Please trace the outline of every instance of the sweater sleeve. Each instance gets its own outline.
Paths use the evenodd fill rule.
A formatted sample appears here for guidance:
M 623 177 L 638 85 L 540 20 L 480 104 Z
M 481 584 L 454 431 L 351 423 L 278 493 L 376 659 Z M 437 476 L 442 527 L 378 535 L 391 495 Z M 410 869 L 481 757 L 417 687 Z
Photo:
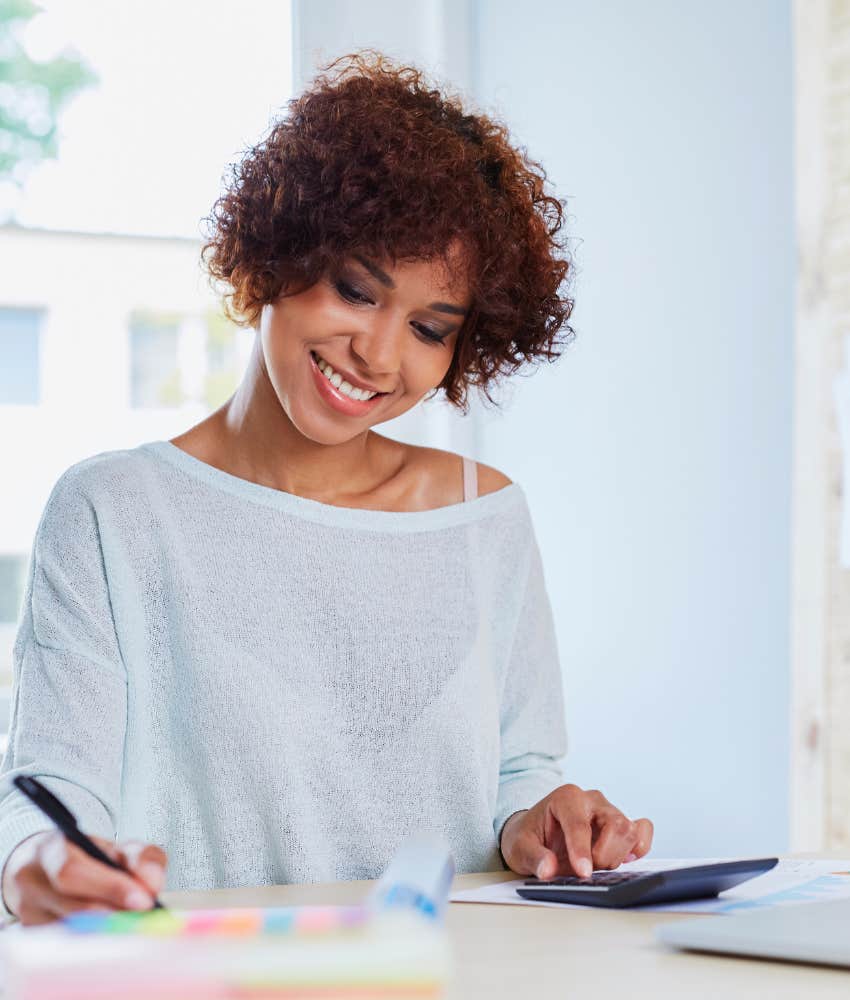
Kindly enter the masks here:
M 499 842 L 504 823 L 515 812 L 529 808 L 564 782 L 559 760 L 566 754 L 566 734 L 561 675 L 551 606 L 546 589 L 540 552 L 532 529 L 528 571 L 524 594 L 504 684 L 500 723 L 500 775 L 494 826 L 496 837 Z
M 35 538 L 23 607 L 14 649 L 12 707 L 8 744 L 0 772 L 0 872 L 13 849 L 28 836 L 53 826 L 11 783 L 16 774 L 35 775 L 69 807 L 84 832 L 114 838 L 119 803 L 126 716 L 126 676 L 115 634 L 97 514 L 71 471 L 61 478 L 48 501 Z

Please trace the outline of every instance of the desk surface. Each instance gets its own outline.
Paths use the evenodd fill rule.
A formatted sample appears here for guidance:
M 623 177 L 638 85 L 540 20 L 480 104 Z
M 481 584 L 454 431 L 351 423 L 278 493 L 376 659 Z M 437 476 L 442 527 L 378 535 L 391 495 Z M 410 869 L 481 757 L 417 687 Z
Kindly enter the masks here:
M 566 909 L 460 903 L 450 905 L 447 921 L 453 950 L 454 978 L 448 993 L 449 1000 L 544 1000 L 548 998 L 586 998 L 686 997 L 690 1000 L 749 998 L 847 998 L 850 994 L 850 971 L 747 959 L 688 954 L 665 949 L 654 941 L 654 925 L 676 919 L 723 919 L 659 913 Z M 351 903 L 363 898 L 371 882 L 343 883 L 164 893 L 165 905 L 184 908 L 198 907 Z M 516 877 L 508 872 L 458 876 L 455 888 L 469 888 Z

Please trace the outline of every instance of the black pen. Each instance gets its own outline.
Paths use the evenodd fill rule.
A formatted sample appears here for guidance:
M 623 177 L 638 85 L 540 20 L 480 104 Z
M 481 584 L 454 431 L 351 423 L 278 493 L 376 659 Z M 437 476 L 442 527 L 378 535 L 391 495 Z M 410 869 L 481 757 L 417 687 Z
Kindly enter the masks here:
M 13 784 L 32 801 L 34 805 L 56 824 L 67 839 L 73 843 L 94 859 L 110 867 L 135 877 L 134 873 L 119 864 L 107 855 L 83 833 L 79 829 L 75 817 L 48 789 L 33 777 L 18 774 L 13 780 Z M 164 909 L 163 904 L 154 896 L 153 909 Z

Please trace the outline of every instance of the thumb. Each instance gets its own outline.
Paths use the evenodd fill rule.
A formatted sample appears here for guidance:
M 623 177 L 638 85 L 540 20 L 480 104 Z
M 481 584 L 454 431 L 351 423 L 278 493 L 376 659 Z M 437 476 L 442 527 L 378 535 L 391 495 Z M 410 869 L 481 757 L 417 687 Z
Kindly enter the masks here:
M 510 858 L 506 858 L 509 862 L 511 868 L 518 874 L 529 874 L 541 879 L 547 879 L 553 877 L 558 869 L 558 863 L 557 856 L 543 844 L 539 837 L 530 831 L 524 833 L 517 837 L 512 847 Z
M 559 866 L 557 856 L 550 850 L 541 844 L 538 855 L 537 862 L 534 869 L 534 873 L 538 879 L 545 880 L 554 877 L 557 873 Z

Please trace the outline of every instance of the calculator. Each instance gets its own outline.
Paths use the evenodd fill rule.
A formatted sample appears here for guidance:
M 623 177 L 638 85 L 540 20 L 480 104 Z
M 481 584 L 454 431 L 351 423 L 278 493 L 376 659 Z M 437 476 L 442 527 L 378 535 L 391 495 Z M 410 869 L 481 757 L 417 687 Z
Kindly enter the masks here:
M 771 870 L 777 863 L 778 858 L 763 858 L 751 860 L 723 862 L 658 871 L 645 871 L 635 870 L 594 872 L 589 878 L 561 877 L 548 880 L 528 879 L 516 891 L 521 897 L 531 900 L 616 908 L 682 901 L 714 896 L 747 880 Z

